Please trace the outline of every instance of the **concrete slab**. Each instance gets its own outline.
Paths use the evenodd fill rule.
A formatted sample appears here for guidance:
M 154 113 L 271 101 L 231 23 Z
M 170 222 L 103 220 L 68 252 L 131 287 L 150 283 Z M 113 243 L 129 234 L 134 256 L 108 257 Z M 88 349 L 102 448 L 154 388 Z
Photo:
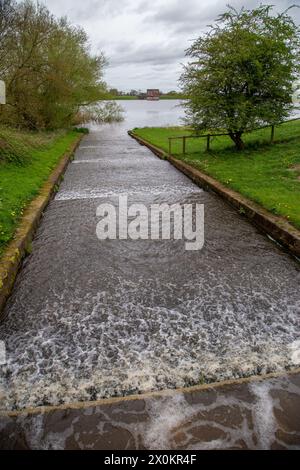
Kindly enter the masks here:
M 17 450 L 22 449 L 70 449 L 133 450 L 137 449 L 160 450 L 245 449 L 300 449 L 300 372 L 282 376 L 262 379 L 256 378 L 212 386 L 194 387 L 188 389 L 116 399 L 103 400 L 97 403 L 80 403 L 53 408 L 37 409 L 0 417 L 0 448 Z

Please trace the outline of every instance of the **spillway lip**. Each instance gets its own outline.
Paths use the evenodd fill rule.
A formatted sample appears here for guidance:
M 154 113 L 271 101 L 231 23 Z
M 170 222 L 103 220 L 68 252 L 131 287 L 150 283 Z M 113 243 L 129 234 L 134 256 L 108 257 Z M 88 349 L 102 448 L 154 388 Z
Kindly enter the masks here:
M 30 407 L 18 410 L 0 410 L 0 418 L 26 417 L 41 414 L 42 415 L 57 411 L 80 410 L 85 410 L 91 408 L 102 406 L 117 405 L 117 404 L 154 398 L 159 398 L 181 394 L 187 395 L 193 393 L 199 393 L 207 391 L 213 391 L 220 388 L 236 386 L 258 382 L 259 383 L 268 380 L 282 378 L 286 378 L 300 374 L 300 367 L 299 367 L 284 371 L 282 370 L 277 372 L 250 376 L 237 379 L 231 379 L 205 384 L 196 385 L 188 387 L 183 387 L 171 389 L 157 390 L 139 394 L 135 394 L 119 397 L 103 398 L 98 400 L 90 401 L 73 402 L 57 405 L 53 405 Z

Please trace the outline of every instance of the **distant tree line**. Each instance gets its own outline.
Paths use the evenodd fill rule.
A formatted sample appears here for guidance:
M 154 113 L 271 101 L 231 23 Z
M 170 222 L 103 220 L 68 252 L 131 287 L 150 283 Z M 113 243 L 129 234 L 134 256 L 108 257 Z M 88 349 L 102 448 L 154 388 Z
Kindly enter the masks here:
M 107 93 L 105 84 L 103 80 L 103 69 L 106 61 L 102 54 L 95 56 L 91 54 L 86 33 L 80 27 L 71 25 L 66 18 L 57 18 L 52 15 L 45 6 L 26 0 L 19 3 L 13 0 L 0 0 L 0 79 L 5 81 L 7 92 L 7 105 L 0 107 L 0 123 L 32 129 L 53 129 L 67 126 L 72 123 L 77 112 L 84 107 L 101 100 Z
M 113 88 L 109 89 L 109 95 L 112 97 L 124 96 L 137 97 L 142 95 L 146 93 L 146 90 L 140 90 L 132 89 L 128 92 L 121 91 L 116 88 Z M 179 91 L 172 90 L 165 93 L 160 91 L 160 96 L 163 97 L 165 96 L 170 97 L 182 97 L 183 95 L 184 94 Z

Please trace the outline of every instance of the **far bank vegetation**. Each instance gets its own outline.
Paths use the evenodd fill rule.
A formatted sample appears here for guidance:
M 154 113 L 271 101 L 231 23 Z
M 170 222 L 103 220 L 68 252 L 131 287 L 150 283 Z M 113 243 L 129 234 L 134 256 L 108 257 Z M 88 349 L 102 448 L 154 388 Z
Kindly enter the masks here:
M 6 82 L 7 98 L 7 104 L 0 107 L 0 124 L 20 128 L 32 130 L 52 130 L 67 127 L 78 121 L 77 113 L 84 115 L 86 109 L 91 113 L 89 106 L 98 102 L 107 96 L 107 89 L 103 79 L 103 72 L 106 62 L 105 57 L 101 54 L 95 55 L 91 53 L 88 37 L 83 29 L 77 26 L 73 26 L 66 18 L 55 18 L 44 5 L 27 0 L 18 3 L 13 0 L 0 0 L 0 79 Z M 98 117 L 106 116 L 110 112 L 102 113 Z

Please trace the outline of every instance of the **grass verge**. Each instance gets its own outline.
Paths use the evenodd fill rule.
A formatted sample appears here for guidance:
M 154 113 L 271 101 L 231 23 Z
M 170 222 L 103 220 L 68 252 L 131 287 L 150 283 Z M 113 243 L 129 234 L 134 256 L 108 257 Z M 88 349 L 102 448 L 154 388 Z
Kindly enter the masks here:
M 70 148 L 72 144 L 78 137 L 78 131 L 74 130 L 70 131 L 62 131 L 50 133 L 42 132 L 37 133 L 23 132 L 6 128 L 0 128 L 0 257 L 6 246 L 13 237 L 19 221 L 28 203 L 38 194 L 40 189 L 65 152 Z
M 259 130 L 245 135 L 244 139 L 246 144 L 245 150 L 241 152 L 236 151 L 229 137 L 212 137 L 210 153 L 206 151 L 206 139 L 187 139 L 186 154 L 182 155 L 182 141 L 172 141 L 172 155 L 211 176 L 231 188 L 259 204 L 274 214 L 282 216 L 300 230 L 300 120 L 282 124 L 275 129 L 275 143 L 270 145 L 270 129 Z M 185 135 L 192 135 L 192 131 L 181 127 L 168 128 L 136 128 L 132 132 L 168 153 L 168 137 L 173 137 Z

